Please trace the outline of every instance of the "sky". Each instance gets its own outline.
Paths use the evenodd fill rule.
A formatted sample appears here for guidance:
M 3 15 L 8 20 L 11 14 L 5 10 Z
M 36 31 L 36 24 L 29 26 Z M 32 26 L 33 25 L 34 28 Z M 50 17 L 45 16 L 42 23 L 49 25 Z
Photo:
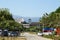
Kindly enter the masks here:
M 12 14 L 13 15 L 25 17 L 43 17 L 41 16 L 47 12 L 48 13 L 49 13 L 57 9 L 60 5 L 60 0 L 0 0 L 0 8 L 8 8 Z

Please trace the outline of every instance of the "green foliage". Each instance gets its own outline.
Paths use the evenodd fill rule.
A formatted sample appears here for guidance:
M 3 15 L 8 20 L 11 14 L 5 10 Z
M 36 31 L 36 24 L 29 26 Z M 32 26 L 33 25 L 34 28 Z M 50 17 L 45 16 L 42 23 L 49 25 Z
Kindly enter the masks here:
M 38 32 L 42 30 L 36 26 L 30 26 L 32 27 L 28 28 L 28 31 L 33 32 Z
M 40 21 L 43 25 L 44 23 L 44 26 L 53 27 L 55 27 L 60 26 L 60 6 L 57 10 L 56 8 L 56 11 L 52 12 L 49 14 L 47 13 L 43 15 Z
M 60 6 L 58 9 L 57 8 L 55 12 L 57 13 L 60 13 Z
M 0 9 L 0 21 L 9 20 L 14 20 L 11 13 L 10 13 L 8 9 L 4 8 L 5 9 Z
M 43 35 L 43 37 L 53 39 L 55 38 L 55 35 Z
M 1 9 L 0 10 L 0 28 L 2 29 L 6 29 L 6 28 L 10 30 L 22 30 L 23 29 L 21 25 L 22 24 L 20 24 L 16 22 L 15 21 L 12 16 L 12 15 L 7 8 L 3 8 Z

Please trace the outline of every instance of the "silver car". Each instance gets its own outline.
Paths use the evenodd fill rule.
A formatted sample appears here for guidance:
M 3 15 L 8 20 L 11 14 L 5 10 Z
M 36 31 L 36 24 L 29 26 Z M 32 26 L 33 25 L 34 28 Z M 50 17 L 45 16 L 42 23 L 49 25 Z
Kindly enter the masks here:
M 0 28 L 0 37 L 2 34 L 2 30 Z

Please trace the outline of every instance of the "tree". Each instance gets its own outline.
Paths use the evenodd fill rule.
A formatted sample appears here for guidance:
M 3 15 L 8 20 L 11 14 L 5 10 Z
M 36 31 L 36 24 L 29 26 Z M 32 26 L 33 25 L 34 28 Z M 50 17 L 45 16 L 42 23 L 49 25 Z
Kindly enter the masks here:
M 51 26 L 56 27 L 58 26 L 56 25 L 60 26 L 60 7 L 55 10 L 57 11 L 52 12 L 49 14 L 44 14 L 44 17 L 43 15 L 40 21 L 43 25 L 44 23 L 44 26 L 53 27 Z
M 58 7 L 55 12 L 56 13 L 60 13 L 60 7 Z
M 7 29 L 12 30 L 18 30 L 23 29 L 21 25 L 22 24 L 20 24 L 16 22 L 15 21 L 12 16 L 12 15 L 7 8 L 3 8 L 1 9 L 0 10 L 0 28 L 3 29 L 9 28 Z
M 7 8 L 3 8 L 5 9 L 0 9 L 0 17 L 2 21 L 5 20 L 14 20 L 12 16 L 12 15 Z

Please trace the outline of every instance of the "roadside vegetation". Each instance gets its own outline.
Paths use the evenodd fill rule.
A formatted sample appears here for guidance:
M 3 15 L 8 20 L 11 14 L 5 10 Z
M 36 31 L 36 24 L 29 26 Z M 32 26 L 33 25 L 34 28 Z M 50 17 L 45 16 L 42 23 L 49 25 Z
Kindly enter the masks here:
M 57 37 L 56 35 L 43 35 L 43 37 L 48 38 L 55 40 L 60 40 L 60 36 Z
M 12 31 L 16 31 L 14 30 L 22 32 L 24 30 L 22 26 L 22 25 L 15 21 L 12 15 L 9 10 L 10 9 L 4 8 L 0 8 L 0 29 L 3 30 L 8 29 L 6 30 Z M 26 38 L 24 37 L 1 37 L 0 35 L 0 40 L 26 40 Z
M 0 37 L 0 40 L 26 40 L 26 38 L 24 37 Z
M 60 28 L 60 7 L 57 8 L 57 9 L 49 14 L 50 13 L 46 13 L 41 17 L 40 24 L 41 22 L 44 27 L 47 27 L 52 28 L 50 27 L 55 28 Z M 54 34 L 50 35 L 43 35 L 43 37 L 50 38 L 58 40 L 60 40 L 60 36 L 57 37 L 55 36 L 56 32 Z
M 8 8 L 0 8 L 0 29 L 5 30 L 3 29 L 8 29 L 10 31 L 17 30 L 21 32 L 38 32 L 40 29 L 35 26 L 31 26 L 30 28 L 25 28 L 19 23 L 14 20 L 13 16 L 10 12 Z
M 54 11 L 50 13 L 45 13 L 42 17 L 40 21 L 45 27 L 52 27 L 56 28 L 56 27 L 60 26 L 60 7 L 58 8 Z
M 11 30 L 20 30 L 21 32 L 22 28 L 21 24 L 20 24 L 16 22 L 15 21 L 13 18 L 12 14 L 10 13 L 9 9 L 5 8 L 0 8 L 0 29 L 4 29 L 2 30 L 6 29 Z
M 40 21 L 40 23 L 43 25 L 39 27 L 35 26 L 31 26 L 30 28 L 25 28 L 20 24 L 15 21 L 12 15 L 9 10 L 10 9 L 4 8 L 0 9 L 0 29 L 5 30 L 3 29 L 7 29 L 11 31 L 14 30 L 19 30 L 21 32 L 31 32 L 29 33 L 35 32 L 33 33 L 37 32 L 35 33 L 40 32 L 42 32 L 43 26 L 46 27 L 58 28 L 56 27 L 60 28 L 60 7 L 58 8 L 54 11 L 49 14 L 49 13 L 44 14 L 41 18 Z M 50 36 L 44 35 L 44 37 L 50 38 L 54 39 L 52 38 L 55 38 L 55 35 L 48 35 Z M 59 38 L 59 37 L 58 36 L 58 38 Z

